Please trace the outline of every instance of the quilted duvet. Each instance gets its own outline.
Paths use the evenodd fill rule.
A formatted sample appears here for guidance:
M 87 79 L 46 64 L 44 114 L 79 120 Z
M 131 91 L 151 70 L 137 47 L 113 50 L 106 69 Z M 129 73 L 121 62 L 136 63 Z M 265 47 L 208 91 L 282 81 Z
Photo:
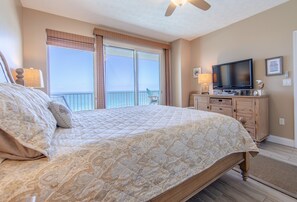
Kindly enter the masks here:
M 21 201 L 33 199 L 40 201 L 146 201 L 179 184 L 189 178 L 203 171 L 220 159 L 232 153 L 248 151 L 259 151 L 250 136 L 238 121 L 230 117 L 213 113 L 172 107 L 158 106 L 141 106 L 116 109 L 87 111 L 74 113 L 74 127 L 70 129 L 58 128 L 55 132 L 49 152 L 50 158 L 31 161 L 20 161 L 6 160 L 0 166 L 0 201 Z

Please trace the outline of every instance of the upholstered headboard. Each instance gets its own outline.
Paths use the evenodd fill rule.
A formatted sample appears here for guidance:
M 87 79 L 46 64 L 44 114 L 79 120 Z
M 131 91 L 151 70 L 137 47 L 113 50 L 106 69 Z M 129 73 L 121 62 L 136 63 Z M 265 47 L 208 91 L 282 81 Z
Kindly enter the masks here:
M 15 83 L 10 71 L 9 67 L 5 58 L 1 51 L 0 52 L 0 83 Z

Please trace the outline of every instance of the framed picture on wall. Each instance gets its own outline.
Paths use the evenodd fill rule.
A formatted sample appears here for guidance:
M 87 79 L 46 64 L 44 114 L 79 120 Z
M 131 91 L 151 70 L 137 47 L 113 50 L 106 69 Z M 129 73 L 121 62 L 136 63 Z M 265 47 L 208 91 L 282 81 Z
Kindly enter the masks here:
M 202 70 L 201 67 L 194 67 L 193 70 L 193 78 L 196 79 L 197 79 L 199 74 L 201 74 Z
M 280 57 L 269 58 L 265 60 L 266 68 L 266 76 L 282 75 L 283 73 L 283 58 L 282 56 L 278 56 Z

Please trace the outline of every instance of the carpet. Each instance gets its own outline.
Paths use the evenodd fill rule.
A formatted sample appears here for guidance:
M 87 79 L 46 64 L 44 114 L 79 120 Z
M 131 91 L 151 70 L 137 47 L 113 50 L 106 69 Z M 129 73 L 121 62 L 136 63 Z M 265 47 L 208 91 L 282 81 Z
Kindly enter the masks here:
M 263 156 L 258 154 L 257 156 L 251 159 L 251 164 L 249 172 L 249 177 L 266 185 L 286 194 L 297 199 L 297 167 L 268 157 Z M 235 170 L 240 171 L 239 167 L 236 167 Z

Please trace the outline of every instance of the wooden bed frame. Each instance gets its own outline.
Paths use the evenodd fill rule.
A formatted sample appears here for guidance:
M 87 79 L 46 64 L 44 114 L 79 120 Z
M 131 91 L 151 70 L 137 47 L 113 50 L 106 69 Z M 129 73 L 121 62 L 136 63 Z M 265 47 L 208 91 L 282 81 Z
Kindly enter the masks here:
M 248 153 L 250 152 L 243 152 L 231 154 L 220 160 L 210 167 L 202 172 L 188 179 L 174 188 L 172 188 L 156 197 L 150 200 L 151 202 L 160 201 L 185 201 L 187 200 L 202 190 L 210 184 L 216 180 L 228 171 L 232 169 L 234 166 L 239 165 L 242 172 L 242 176 L 244 181 L 246 181 L 248 177 L 248 170 L 250 165 L 250 161 L 251 155 L 256 155 L 256 152 Z M 0 51 L 0 74 L 4 74 L 1 78 L 5 78 L 6 81 L 0 81 L 0 82 L 11 83 L 15 83 L 11 74 L 10 70 L 4 57 Z
M 241 153 L 236 153 L 229 155 L 222 159 L 218 161 L 210 167 L 202 172 L 192 177 L 175 187 L 169 190 L 150 200 L 152 202 L 159 201 L 157 202 L 166 201 L 186 201 L 209 185 L 234 167 L 234 166 L 239 165 L 242 172 L 242 176 L 244 181 L 246 181 L 248 177 L 248 173 L 250 162 L 251 155 L 254 156 L 258 153 L 254 152 L 251 153 L 247 152 L 243 152 Z

